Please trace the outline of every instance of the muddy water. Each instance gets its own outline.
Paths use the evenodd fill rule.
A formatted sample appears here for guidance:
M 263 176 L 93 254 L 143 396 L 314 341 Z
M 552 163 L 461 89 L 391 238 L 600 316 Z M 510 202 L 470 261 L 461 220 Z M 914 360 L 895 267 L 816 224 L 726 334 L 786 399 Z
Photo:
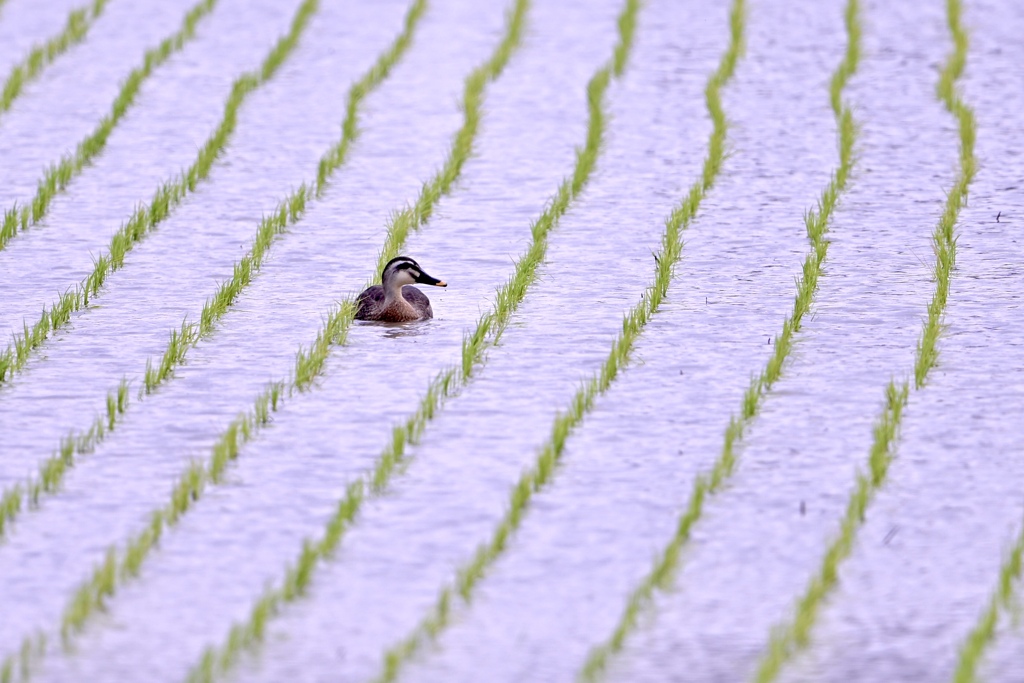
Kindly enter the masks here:
M 803 219 L 837 162 L 826 84 L 845 47 L 840 4 L 766 2 L 751 3 L 747 52 L 725 96 L 731 155 L 690 231 L 669 299 L 641 339 L 632 364 L 571 439 L 553 485 L 538 496 L 519 534 L 447 634 L 406 672 L 408 681 L 571 680 L 590 647 L 608 635 L 632 588 L 669 537 L 695 477 L 717 458 L 725 425 L 788 312 L 806 244 Z M 627 76 L 609 90 L 609 137 L 592 183 L 555 232 L 540 279 L 474 383 L 432 423 L 388 494 L 368 504 L 333 561 L 321 567 L 309 595 L 273 622 L 264 652 L 242 665 L 238 680 L 363 680 L 374 674 L 384 648 L 408 632 L 505 510 L 509 488 L 547 437 L 552 418 L 603 359 L 626 311 L 649 281 L 664 217 L 698 174 L 709 131 L 703 86 L 726 44 L 726 10 L 651 1 L 644 12 Z M 331 514 L 347 482 L 367 469 L 436 371 L 458 358 L 460 344 L 528 244 L 529 226 L 572 163 L 585 131 L 585 81 L 611 52 L 619 1 L 534 6 L 524 46 L 489 92 L 478 147 L 453 193 L 405 250 L 450 287 L 430 290 L 436 320 L 404 329 L 356 324 L 313 391 L 290 400 L 266 433 L 245 448 L 226 485 L 210 491 L 79 642 L 76 654 L 51 657 L 39 680 L 180 680 L 206 644 L 218 641 Z M 683 559 L 675 590 L 658 601 L 611 671 L 611 681 L 748 679 L 773 625 L 786 618 L 834 532 L 857 467 L 863 466 L 886 380 L 907 376 L 931 285 L 931 232 L 955 172 L 956 126 L 933 95 L 937 70 L 950 45 L 941 7 L 899 8 L 864 4 L 865 58 L 847 93 L 862 127 L 857 170 L 835 217 L 826 275 L 789 367 L 750 432 L 732 483 L 710 501 Z M 966 212 L 941 364 L 927 389 L 912 395 L 899 455 L 823 616 L 812 647 L 785 674 L 792 680 L 948 680 L 958 647 L 991 592 L 1004 551 L 1020 531 L 1019 367 L 1019 247 L 1021 150 L 1020 11 L 982 2 L 967 9 L 973 40 L 964 92 L 978 110 L 980 171 Z M 389 213 L 412 199 L 441 160 L 461 119 L 457 104 L 465 74 L 490 53 L 502 30 L 504 3 L 436 2 L 406 58 L 366 104 L 362 135 L 325 196 L 275 247 L 263 273 L 166 387 L 135 406 L 123 426 L 71 472 L 63 492 L 23 518 L 0 547 L 0 642 L 6 654 L 29 628 L 54 626 L 70 591 L 110 544 L 138 530 L 190 458 L 206 458 L 217 435 L 268 380 L 287 376 L 297 346 L 310 343 L 331 303 L 358 289 L 371 274 Z M 25 477 L 68 429 L 86 427 L 122 375 L 134 381 L 183 317 L 198 311 L 279 197 L 312 174 L 318 155 L 338 137 L 344 92 L 400 28 L 404 2 L 324 4 L 292 58 L 243 108 L 236 136 L 206 185 L 133 254 L 99 301 L 0 394 L 0 479 L 5 485 Z M 187 164 L 217 118 L 232 77 L 256 64 L 286 24 L 296 4 L 241 5 L 224 0 L 193 44 L 155 75 L 101 157 L 54 206 L 51 225 L 13 241 L 0 258 L 0 320 L 9 328 L 83 274 L 132 206 L 170 172 Z M 71 123 L 51 120 L 63 90 L 43 80 L 21 104 L 61 132 L 23 139 L 14 118 L 0 120 L 0 150 L 18 150 L 10 187 L 34 184 L 32 162 L 75 142 Z M 85 45 L 112 88 L 141 53 L 96 32 Z M 144 19 L 128 2 L 110 24 L 147 26 L 138 51 L 177 28 L 184 2 Z M 993 682 L 1018 680 L 1021 634 L 1005 627 L 984 672 Z M 0 12 L 0 36 L 14 23 L 21 0 Z M 68 74 L 83 69 L 69 53 Z

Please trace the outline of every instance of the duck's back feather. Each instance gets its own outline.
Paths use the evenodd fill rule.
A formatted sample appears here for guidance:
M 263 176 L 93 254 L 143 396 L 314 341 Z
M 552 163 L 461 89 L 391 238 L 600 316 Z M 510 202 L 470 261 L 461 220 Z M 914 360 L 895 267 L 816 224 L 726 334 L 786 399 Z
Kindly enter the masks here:
M 357 311 L 354 319 L 363 320 L 394 322 L 404 322 L 414 320 L 431 319 L 433 316 L 429 298 L 417 288 L 409 285 L 403 286 L 402 295 L 414 311 L 410 312 L 405 306 L 393 307 L 397 310 L 390 310 L 385 308 L 385 293 L 382 285 L 374 285 L 363 291 L 357 299 Z

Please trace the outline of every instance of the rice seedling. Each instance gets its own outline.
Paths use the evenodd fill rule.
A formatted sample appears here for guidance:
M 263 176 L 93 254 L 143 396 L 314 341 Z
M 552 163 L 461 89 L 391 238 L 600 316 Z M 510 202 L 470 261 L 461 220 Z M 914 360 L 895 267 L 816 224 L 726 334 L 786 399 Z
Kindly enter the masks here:
M 828 547 L 821 566 L 798 601 L 793 621 L 773 630 L 767 650 L 760 663 L 756 679 L 760 683 L 776 680 L 784 664 L 808 644 L 811 631 L 825 599 L 837 583 L 839 566 L 852 551 L 857 532 L 864 522 L 866 511 L 878 490 L 885 482 L 889 467 L 895 455 L 903 411 L 908 402 L 910 383 L 890 381 L 886 388 L 883 411 L 876 422 L 868 464 L 868 473 L 859 473 L 837 536 Z M 936 256 L 935 272 L 936 288 L 928 307 L 927 317 L 915 354 L 915 389 L 924 388 L 930 370 L 937 362 L 936 343 L 943 327 L 942 323 L 956 252 L 955 227 L 961 207 L 967 200 L 969 186 L 976 169 L 974 153 L 975 125 L 973 111 L 961 99 L 956 89 L 956 80 L 963 73 L 969 40 L 961 22 L 961 6 L 959 0 L 947 0 L 947 19 L 954 43 L 954 50 L 943 67 L 937 89 L 937 96 L 959 123 L 959 172 L 933 235 L 933 246 Z M 976 663 L 986 638 L 991 638 L 992 630 L 982 625 L 975 640 L 965 647 L 966 657 L 960 659 L 966 673 Z M 1012 567 L 1015 556 L 1012 552 L 1004 576 L 1020 571 Z
M 172 376 L 174 369 L 184 361 L 189 350 L 214 332 L 217 322 L 223 317 L 259 271 L 273 243 L 304 216 L 307 203 L 322 194 L 331 176 L 346 160 L 352 144 L 359 135 L 358 119 L 361 102 L 382 83 L 411 44 L 414 31 L 427 6 L 426 0 L 416 0 L 406 15 L 403 30 L 362 77 L 351 86 L 347 94 L 341 139 L 322 156 L 318 164 L 316 181 L 302 185 L 279 202 L 275 210 L 260 221 L 249 252 L 233 266 L 232 277 L 220 285 L 212 297 L 206 301 L 196 323 L 186 318 L 177 329 L 170 330 L 168 346 L 157 362 L 148 360 L 138 398 L 151 394 Z M 75 461 L 76 456 L 91 453 L 123 418 L 129 404 L 128 381 L 124 380 L 106 396 L 107 413 L 97 417 L 86 431 L 73 432 L 63 438 L 56 453 L 40 465 L 38 477 L 5 490 L 0 498 L 0 539 L 21 510 L 25 500 L 35 507 L 43 495 L 51 495 L 59 491 L 66 471 Z
M 42 72 L 67 51 L 71 47 L 85 40 L 91 27 L 102 14 L 109 0 L 94 0 L 72 11 L 68 16 L 63 30 L 40 45 L 33 46 L 26 57 L 14 66 L 6 79 L 0 92 L 0 116 L 9 111 L 25 86 L 38 78 Z
M 936 257 L 934 272 L 936 289 L 928 307 L 926 323 L 918 343 L 915 361 L 915 386 L 918 390 L 924 386 L 929 372 L 937 364 L 938 352 L 936 345 L 943 329 L 942 319 L 944 314 L 952 272 L 955 264 L 957 242 L 955 229 L 961 207 L 967 202 L 970 184 L 977 170 L 974 152 L 976 125 L 973 110 L 962 99 L 956 90 L 956 83 L 965 68 L 968 46 L 968 35 L 961 22 L 962 6 L 959 0 L 947 0 L 947 20 L 954 42 L 954 50 L 943 67 L 937 87 L 937 95 L 946 108 L 957 120 L 960 140 L 959 161 L 959 174 L 953 186 L 947 194 L 947 201 L 940 219 L 933 234 L 933 247 Z
M 760 683 L 776 680 L 785 664 L 797 653 L 809 644 L 810 635 L 825 598 L 834 587 L 838 577 L 839 565 L 852 551 L 857 531 L 862 524 L 868 507 L 875 493 L 884 481 L 894 454 L 903 410 L 907 403 L 909 387 L 907 383 L 890 382 L 887 386 L 884 409 L 875 426 L 869 461 L 869 473 L 859 472 L 840 527 L 840 533 L 828 547 L 820 569 L 812 578 L 806 590 L 797 603 L 793 621 L 773 629 L 767 649 L 759 664 L 755 679 Z
M 4 212 L 0 232 L 0 251 L 17 235 L 36 225 L 45 217 L 54 198 L 65 190 L 70 184 L 104 149 L 111 133 L 135 103 L 141 87 L 148 77 L 193 38 L 198 25 L 215 7 L 217 0 L 201 0 L 189 10 L 177 31 L 146 52 L 142 63 L 131 71 L 123 83 L 107 114 L 102 118 L 92 132 L 79 142 L 74 153 L 66 154 L 58 161 L 50 164 L 37 184 L 36 193 L 28 204 L 20 206 L 16 203 Z M 5 378 L 4 368 L 0 365 L 0 382 Z
M 603 676 L 613 656 L 622 649 L 628 636 L 637 628 L 640 616 L 653 602 L 655 591 L 666 591 L 673 581 L 681 552 L 702 514 L 707 497 L 719 491 L 735 470 L 737 446 L 757 415 L 767 394 L 780 378 L 791 350 L 794 336 L 800 330 L 804 317 L 810 310 L 830 244 L 827 238 L 830 219 L 852 171 L 857 127 L 850 110 L 842 101 L 843 88 L 856 70 L 860 55 L 861 33 L 858 0 L 849 0 L 845 10 L 845 22 L 848 40 L 844 57 L 830 80 L 829 95 L 838 130 L 840 163 L 820 197 L 817 206 L 805 215 L 805 224 L 811 248 L 804 262 L 791 314 L 785 320 L 781 331 L 773 340 L 773 352 L 762 372 L 755 376 L 742 398 L 740 413 L 731 418 L 725 432 L 722 452 L 710 471 L 697 477 L 687 505 L 679 519 L 672 539 L 658 555 L 651 570 L 630 594 L 620 617 L 609 639 L 591 649 L 579 675 L 580 680 L 595 681 Z M 742 36 L 742 5 L 738 3 L 734 7 L 733 21 L 734 43 Z M 714 116 L 715 108 L 708 104 Z
M 237 457 L 242 444 L 254 438 L 267 423 L 270 412 L 279 410 L 285 398 L 309 389 L 313 381 L 321 374 L 331 346 L 343 344 L 355 313 L 353 300 L 348 299 L 332 309 L 312 346 L 298 351 L 293 375 L 289 380 L 273 382 L 255 398 L 253 409 L 232 421 L 216 443 L 208 463 L 194 462 L 186 469 L 174 487 L 168 502 L 150 513 L 148 525 L 126 543 L 122 552 L 115 543 L 107 551 L 106 558 L 76 590 L 66 606 L 60 629 L 66 647 L 114 594 L 120 585 L 136 577 L 164 532 L 175 525 L 201 499 L 206 488 L 221 482 L 228 464 Z M 500 76 L 521 39 L 527 6 L 526 0 L 519 0 L 508 17 L 505 35 L 487 61 L 472 71 L 465 81 L 462 106 L 463 120 L 441 169 L 424 185 L 416 202 L 395 214 L 389 222 L 388 234 L 375 272 L 401 248 L 407 235 L 427 222 L 441 198 L 451 191 L 472 151 L 482 114 L 483 95 L 486 85 Z M 321 164 L 318 174 L 317 191 L 324 190 L 332 163 L 341 163 L 345 155 L 334 149 L 326 155 L 327 165 Z M 407 16 L 406 30 L 410 31 L 426 7 L 426 1 L 417 0 Z M 383 78 L 391 67 L 378 64 L 369 72 L 373 78 Z M 359 100 L 367 93 L 366 85 L 361 81 L 353 90 Z M 354 123 L 342 129 L 354 134 Z M 12 654 L 0 668 L 13 661 Z

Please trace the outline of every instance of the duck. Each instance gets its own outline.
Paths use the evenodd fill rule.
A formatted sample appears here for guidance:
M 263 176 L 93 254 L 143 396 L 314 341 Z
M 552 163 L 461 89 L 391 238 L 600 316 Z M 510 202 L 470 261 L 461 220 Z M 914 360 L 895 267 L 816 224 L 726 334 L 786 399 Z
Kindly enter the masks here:
M 354 319 L 368 321 L 393 322 L 408 322 L 432 319 L 433 314 L 429 298 L 416 287 L 408 286 L 416 283 L 442 287 L 447 287 L 446 283 L 427 274 L 414 259 L 404 256 L 399 256 L 390 260 L 383 269 L 381 276 L 382 285 L 374 285 L 364 290 L 357 298 L 357 311 Z

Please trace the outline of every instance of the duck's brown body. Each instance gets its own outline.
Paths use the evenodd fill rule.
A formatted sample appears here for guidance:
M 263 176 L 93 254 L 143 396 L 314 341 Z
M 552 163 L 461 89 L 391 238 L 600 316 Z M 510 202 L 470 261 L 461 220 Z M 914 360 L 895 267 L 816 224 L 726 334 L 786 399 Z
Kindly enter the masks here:
M 406 285 L 402 287 L 400 296 L 394 297 L 392 301 L 388 301 L 383 286 L 379 285 L 374 285 L 363 292 L 357 299 L 358 306 L 355 318 L 359 320 L 365 320 L 387 322 L 409 322 L 430 319 L 434 316 L 428 297 L 415 287 Z
M 360 294 L 357 300 L 356 320 L 388 322 L 410 322 L 430 319 L 434 316 L 428 297 L 416 288 L 408 285 L 416 283 L 445 287 L 446 283 L 424 273 L 417 263 L 411 258 L 400 256 L 389 261 L 383 269 L 381 280 L 382 284 L 369 287 Z

